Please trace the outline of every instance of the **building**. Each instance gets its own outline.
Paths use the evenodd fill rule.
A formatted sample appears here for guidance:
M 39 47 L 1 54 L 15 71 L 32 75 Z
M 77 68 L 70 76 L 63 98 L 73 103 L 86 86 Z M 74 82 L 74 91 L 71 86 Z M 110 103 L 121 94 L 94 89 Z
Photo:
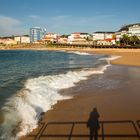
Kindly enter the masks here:
M 126 25 L 122 27 L 121 28 L 119 31 L 120 32 L 127 32 L 125 33 L 129 36 L 137 35 L 135 36 L 140 36 L 140 23 L 135 23 L 137 24 L 132 24 Z
M 119 32 L 121 31 L 116 32 L 115 35 L 116 41 L 119 42 L 123 36 L 123 35 L 127 35 L 130 36 L 130 34 L 128 34 L 128 31 L 124 30 L 123 31 Z
M 58 39 L 61 37 L 57 34 L 53 33 L 48 33 L 43 37 L 42 41 L 43 39 L 43 42 L 58 42 Z
M 58 43 L 66 44 L 68 42 L 68 38 L 64 37 L 61 37 L 58 39 Z
M 68 35 L 68 43 L 71 44 L 86 44 L 87 42 L 86 38 L 83 36 L 82 37 L 80 32 L 74 32 L 76 33 L 72 33 L 69 37 Z
M 132 34 L 133 35 L 140 36 L 140 24 L 135 24 L 135 25 L 128 27 L 128 33 Z
M 30 42 L 33 43 L 37 43 L 42 39 L 44 35 L 46 30 L 39 27 L 32 27 L 34 28 L 30 28 Z
M 99 40 L 112 39 L 115 34 L 115 32 L 94 32 L 93 35 L 93 40 Z
M 115 39 L 105 39 L 103 40 L 99 40 L 97 41 L 97 45 L 115 45 L 116 43 Z
M 85 38 L 86 39 L 91 37 L 92 36 L 88 33 L 80 33 L 80 37 Z
M 115 43 L 115 32 L 94 32 L 93 35 L 93 41 L 96 42 L 97 45 L 114 45 Z
M 120 30 L 119 31 L 115 33 L 116 41 L 118 42 L 122 39 L 123 35 L 127 35 L 128 37 L 136 35 L 139 39 L 140 37 L 140 23 L 135 23 L 137 24 L 131 24 L 122 26 Z
M 19 36 L 15 36 L 14 39 L 17 43 L 17 44 L 21 44 L 21 37 Z
M 21 43 L 30 43 L 30 37 L 26 36 L 22 36 L 21 39 Z
M 23 43 L 27 44 L 30 43 L 30 37 L 28 36 L 16 36 L 15 38 L 14 36 L 14 40 L 18 43 L 16 44 L 22 44 Z

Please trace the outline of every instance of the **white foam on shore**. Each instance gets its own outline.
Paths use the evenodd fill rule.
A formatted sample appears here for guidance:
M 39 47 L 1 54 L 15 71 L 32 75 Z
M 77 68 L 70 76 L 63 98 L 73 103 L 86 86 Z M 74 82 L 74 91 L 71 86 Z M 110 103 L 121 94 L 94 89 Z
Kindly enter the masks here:
M 121 58 L 121 56 L 111 55 L 110 57 L 106 58 L 101 58 L 98 60 L 110 60 L 110 61 Z
M 98 60 L 106 60 L 108 63 L 108 65 L 111 65 L 110 62 L 111 61 L 121 58 L 122 56 L 111 55 L 110 57 L 106 58 L 101 58 Z
M 68 51 L 68 53 L 72 53 L 80 55 L 95 55 L 93 54 L 92 54 L 85 52 L 73 51 Z

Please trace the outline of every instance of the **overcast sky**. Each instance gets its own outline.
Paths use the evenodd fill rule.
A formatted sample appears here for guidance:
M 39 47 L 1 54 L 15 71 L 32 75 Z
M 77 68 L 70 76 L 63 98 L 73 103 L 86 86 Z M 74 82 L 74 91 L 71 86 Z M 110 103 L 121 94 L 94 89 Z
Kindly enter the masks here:
M 47 29 L 47 32 L 51 32 L 63 34 L 68 34 L 72 32 L 87 32 L 91 33 L 95 31 L 115 31 L 119 29 L 123 25 L 132 23 L 136 23 L 140 22 L 140 0 L 0 0 L 0 36 L 15 35 L 25 34 L 29 34 L 29 28 L 35 26 L 45 28 Z

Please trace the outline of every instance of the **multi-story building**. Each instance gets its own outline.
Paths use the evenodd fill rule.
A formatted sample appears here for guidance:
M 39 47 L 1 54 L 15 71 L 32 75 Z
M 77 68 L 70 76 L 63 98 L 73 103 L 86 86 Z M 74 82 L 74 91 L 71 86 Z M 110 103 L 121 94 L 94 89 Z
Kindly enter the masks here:
M 116 32 L 96 32 L 94 33 L 93 34 L 93 40 L 99 40 L 112 39 L 115 33 Z
M 124 33 L 124 31 L 126 35 L 127 34 L 129 36 L 134 36 L 132 35 L 140 36 L 140 23 L 135 23 L 137 24 L 132 24 L 126 25 L 122 27 L 121 28 L 119 31 L 119 32 Z
M 21 43 L 30 43 L 30 37 L 26 36 L 22 36 L 21 39 Z
M 93 41 L 96 42 L 97 45 L 114 45 L 115 43 L 115 32 L 97 32 L 93 33 Z
M 15 38 L 14 36 L 14 40 L 18 43 L 16 44 L 26 43 L 30 43 L 30 37 L 28 36 L 16 36 Z
M 43 37 L 45 33 L 45 30 L 41 29 L 43 28 L 37 27 L 32 27 L 34 28 L 30 28 L 30 42 L 33 43 L 38 43 Z
M 128 27 L 128 33 L 131 33 L 129 34 L 140 36 L 140 24 L 135 24 L 135 25 Z
M 61 37 L 57 34 L 53 33 L 48 33 L 43 37 L 42 41 L 43 39 L 43 42 L 58 42 L 58 39 Z
M 68 43 L 71 44 L 80 44 L 87 43 L 86 38 L 80 35 L 82 34 L 79 32 L 75 32 L 73 33 L 69 36 L 68 37 Z

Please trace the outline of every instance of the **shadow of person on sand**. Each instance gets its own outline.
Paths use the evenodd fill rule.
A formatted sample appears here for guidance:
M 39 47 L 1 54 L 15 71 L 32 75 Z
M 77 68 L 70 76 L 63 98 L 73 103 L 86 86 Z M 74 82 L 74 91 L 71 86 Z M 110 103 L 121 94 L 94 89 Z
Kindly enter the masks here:
M 87 124 L 88 129 L 89 127 L 90 133 L 90 140 L 93 140 L 94 137 L 94 140 L 98 140 L 98 132 L 100 128 L 99 119 L 100 116 L 96 108 L 93 108 L 92 113 L 91 111 Z

